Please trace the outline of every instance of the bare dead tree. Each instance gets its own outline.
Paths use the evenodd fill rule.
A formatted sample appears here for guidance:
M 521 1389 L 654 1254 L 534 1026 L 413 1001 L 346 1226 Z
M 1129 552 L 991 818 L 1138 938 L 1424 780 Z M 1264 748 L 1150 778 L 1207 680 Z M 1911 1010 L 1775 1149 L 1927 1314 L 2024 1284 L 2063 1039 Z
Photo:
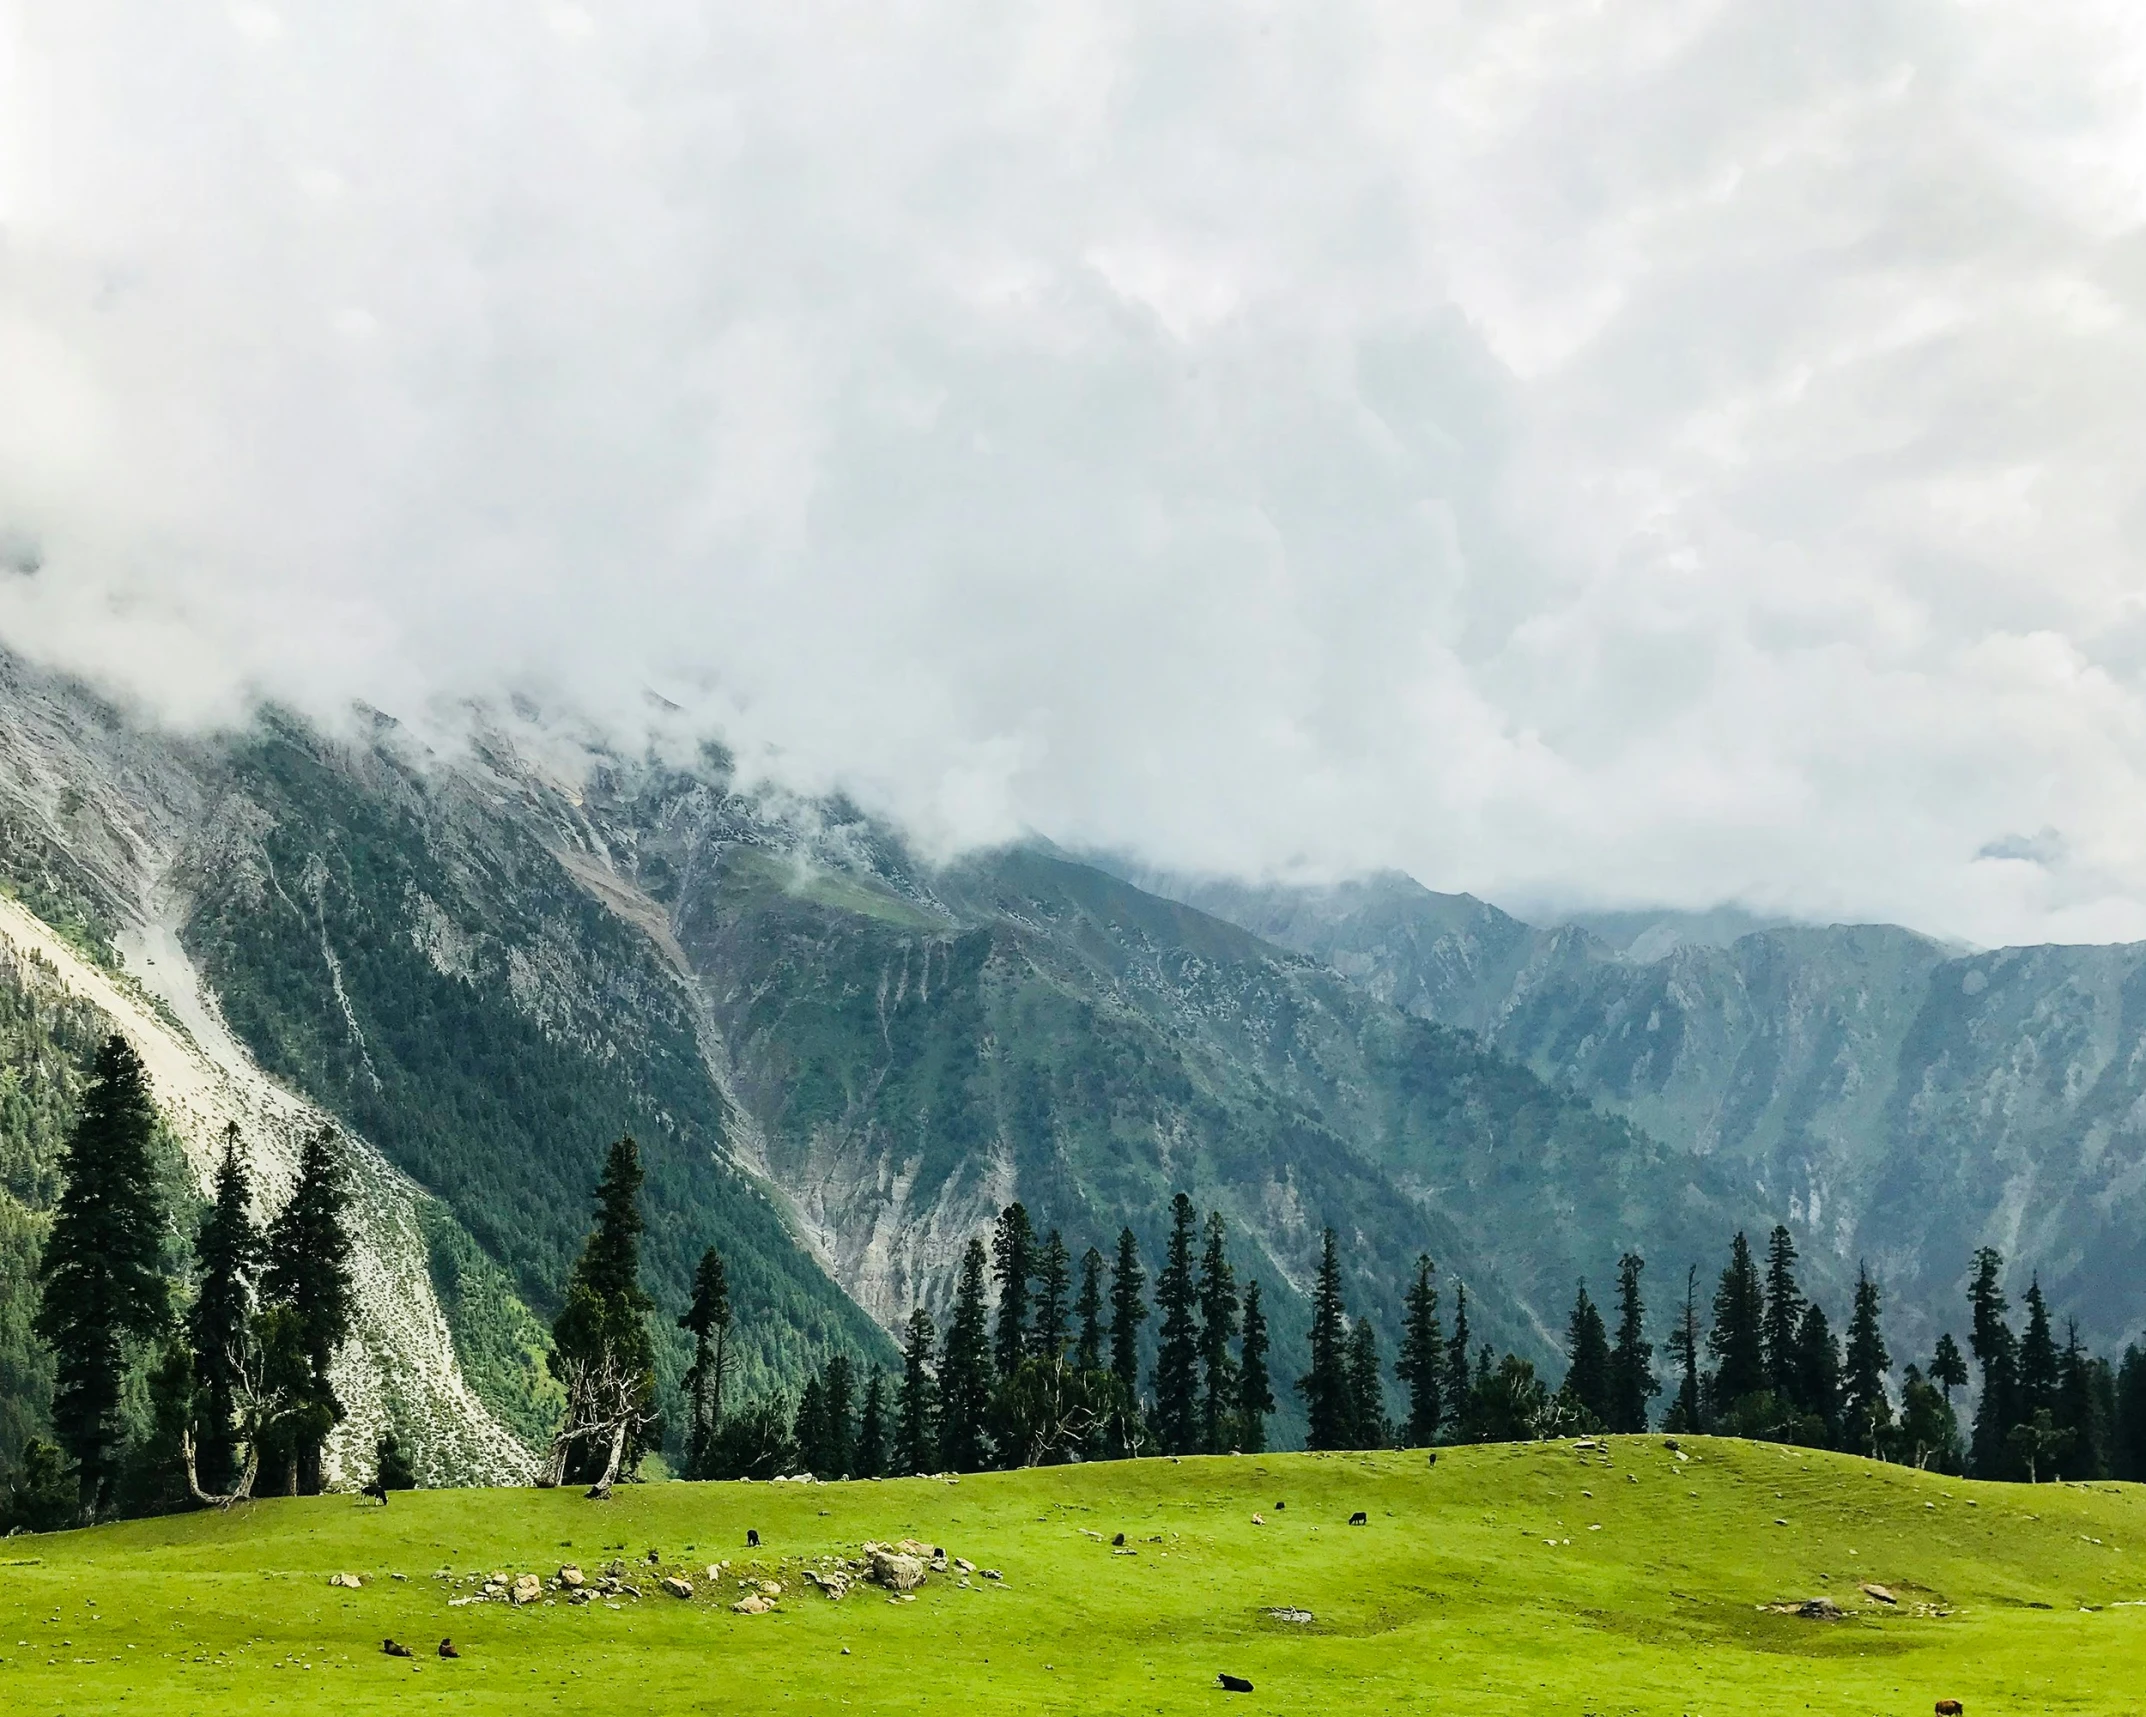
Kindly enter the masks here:
M 586 1442 L 606 1447 L 606 1460 L 600 1477 L 587 1494 L 598 1501 L 609 1497 L 631 1437 L 653 1422 L 645 1381 L 608 1350 L 595 1357 L 567 1359 L 561 1370 L 568 1397 L 567 1415 L 554 1439 L 540 1487 L 555 1488 L 563 1483 L 570 1453 L 575 1445 Z
M 231 1365 L 235 1381 L 234 1396 L 246 1456 L 238 1479 L 229 1493 L 205 1492 L 198 1478 L 197 1454 L 191 1416 L 181 1429 L 181 1450 L 189 1492 L 198 1503 L 226 1512 L 237 1503 L 251 1499 L 260 1464 L 260 1446 L 265 1429 L 290 1408 L 287 1392 L 264 1390 L 262 1354 L 250 1340 Z

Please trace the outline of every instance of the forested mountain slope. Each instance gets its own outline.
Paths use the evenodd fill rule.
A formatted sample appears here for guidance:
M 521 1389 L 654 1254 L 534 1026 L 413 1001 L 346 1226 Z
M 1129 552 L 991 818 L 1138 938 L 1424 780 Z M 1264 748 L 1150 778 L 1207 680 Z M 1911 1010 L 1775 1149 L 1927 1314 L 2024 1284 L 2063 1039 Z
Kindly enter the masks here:
M 1882 1274 L 1919 1346 L 1944 1322 L 1956 1325 L 1968 1255 L 1985 1242 L 2011 1256 L 2018 1281 L 2037 1270 L 2058 1311 L 2077 1316 L 2093 1341 L 2121 1345 L 2146 1317 L 2146 945 L 2012 948 L 1970 954 L 1894 926 L 1774 927 L 1722 945 L 1686 942 L 1655 958 L 1624 957 L 1582 928 L 1530 926 L 1467 896 L 1438 895 L 1391 874 L 1333 888 L 1259 888 L 1158 877 L 1142 880 L 1319 960 L 1420 1017 L 1468 1026 L 1548 1079 L 1623 1113 L 1651 1132 L 1729 1167 L 1796 1231 L 1802 1247 L 1849 1269 L 1861 1258 Z

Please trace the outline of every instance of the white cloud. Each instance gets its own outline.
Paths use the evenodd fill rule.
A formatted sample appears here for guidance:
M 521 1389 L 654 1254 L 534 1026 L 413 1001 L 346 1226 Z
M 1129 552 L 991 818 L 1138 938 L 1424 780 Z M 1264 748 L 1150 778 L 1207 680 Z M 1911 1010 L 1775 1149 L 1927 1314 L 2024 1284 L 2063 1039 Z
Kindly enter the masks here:
M 624 725 L 657 687 L 805 786 L 841 781 L 949 844 L 1034 827 L 1183 865 L 1324 872 L 1395 863 L 1439 887 L 1901 919 L 1976 938 L 2146 936 L 2146 316 L 2146 14 L 2088 0 L 1742 7 L 1719 0 L 958 5 L 709 9 L 680 0 L 396 0 L 357 9 L 0 0 L 0 537 L 41 570 L 0 574 L 0 638 L 130 687 L 183 719 L 218 719 L 256 695 L 397 707 L 517 686 Z

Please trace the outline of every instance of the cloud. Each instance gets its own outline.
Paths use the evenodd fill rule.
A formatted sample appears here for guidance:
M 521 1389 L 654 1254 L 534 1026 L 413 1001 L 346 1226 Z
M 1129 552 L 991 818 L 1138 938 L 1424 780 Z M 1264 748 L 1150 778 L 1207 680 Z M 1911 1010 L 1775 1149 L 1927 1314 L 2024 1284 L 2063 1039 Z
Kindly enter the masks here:
M 256 695 L 400 710 L 511 690 L 629 729 L 655 689 L 799 786 L 842 783 L 947 846 L 1033 828 L 1182 866 L 1313 875 L 1384 865 L 1482 893 L 1901 919 L 1973 939 L 2146 936 L 2146 580 L 2141 577 L 2146 18 L 2085 0 L 1738 7 L 1715 0 L 956 5 L 709 8 L 680 1 L 392 0 L 361 9 L 0 1 L 0 537 L 35 548 L 37 576 L 0 578 L 0 639 L 126 687 L 180 721 L 227 720 Z M 2061 864 L 1978 863 L 2014 829 L 2063 829 Z

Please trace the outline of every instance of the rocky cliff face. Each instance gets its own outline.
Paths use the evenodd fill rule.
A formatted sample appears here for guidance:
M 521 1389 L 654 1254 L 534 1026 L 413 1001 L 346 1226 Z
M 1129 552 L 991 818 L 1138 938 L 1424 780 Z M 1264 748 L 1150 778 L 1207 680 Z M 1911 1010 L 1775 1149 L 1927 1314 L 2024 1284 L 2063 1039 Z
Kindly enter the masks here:
M 1995 1244 L 2012 1257 L 2018 1283 L 2037 1270 L 2056 1304 L 2102 1345 L 2135 1339 L 2146 1316 L 2146 1277 L 2138 1269 L 2146 1201 L 2146 947 L 2040 947 L 1967 954 L 1894 926 L 1778 927 L 1635 959 L 1579 927 L 1532 927 L 1467 896 L 1437 896 L 1402 877 L 1326 889 L 1253 889 L 1155 877 L 1156 884 L 1325 962 L 1422 1017 L 1466 1025 L 1551 1080 L 1623 1113 L 1654 1135 L 1730 1168 L 1765 1209 L 1797 1230 L 1801 1247 L 1847 1271 L 1866 1259 L 1894 1294 L 1906 1351 L 1922 1351 L 1939 1327 L 1959 1327 L 1966 1261 L 1976 1245 Z

